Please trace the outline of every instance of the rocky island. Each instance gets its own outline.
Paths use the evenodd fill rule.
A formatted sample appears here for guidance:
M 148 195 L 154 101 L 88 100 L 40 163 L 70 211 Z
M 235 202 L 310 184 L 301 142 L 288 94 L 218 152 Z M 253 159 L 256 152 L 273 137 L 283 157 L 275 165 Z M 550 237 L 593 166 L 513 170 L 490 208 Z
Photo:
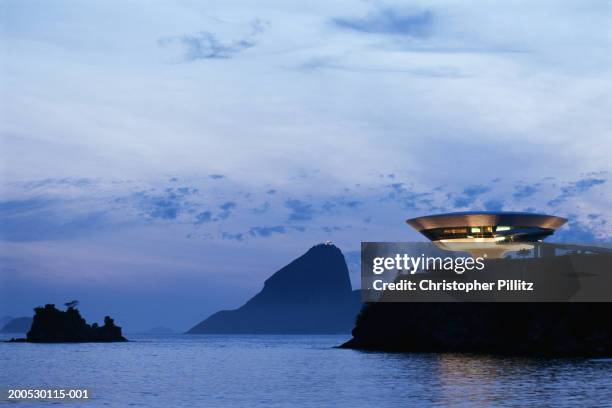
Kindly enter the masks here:
M 95 323 L 91 325 L 87 323 L 76 308 L 71 306 L 64 311 L 59 310 L 52 304 L 48 304 L 43 307 L 38 307 L 34 309 L 35 313 L 30 330 L 29 330 L 25 339 L 14 339 L 11 341 L 21 341 L 37 343 L 59 343 L 64 342 L 68 343 L 89 342 L 113 342 L 128 341 L 122 336 L 121 327 L 115 325 L 113 319 L 108 316 L 105 317 L 102 327 Z

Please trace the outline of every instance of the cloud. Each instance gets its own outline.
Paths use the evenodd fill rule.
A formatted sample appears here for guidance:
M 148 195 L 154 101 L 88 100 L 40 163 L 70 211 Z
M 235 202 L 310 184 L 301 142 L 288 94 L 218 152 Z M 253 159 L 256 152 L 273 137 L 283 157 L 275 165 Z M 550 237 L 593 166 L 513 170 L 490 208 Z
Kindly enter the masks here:
M 484 209 L 487 211 L 501 211 L 503 210 L 504 204 L 501 200 L 497 200 L 493 199 L 492 200 L 488 200 L 483 203 Z
M 553 206 L 557 206 L 562 203 L 566 201 L 568 198 L 576 196 L 585 192 L 596 186 L 603 184 L 607 181 L 601 178 L 588 177 L 571 183 L 561 188 L 561 192 L 558 197 L 548 202 L 548 205 Z
M 488 192 L 491 188 L 486 186 L 480 185 L 474 185 L 464 188 L 463 194 L 469 197 L 476 197 L 484 193 Z
M 217 215 L 219 219 L 223 220 L 227 219 L 230 215 L 232 211 L 236 206 L 237 205 L 233 202 L 226 202 L 219 207 L 222 211 Z
M 182 46 L 184 50 L 184 61 L 193 61 L 203 59 L 228 59 L 256 45 L 256 38 L 265 31 L 269 23 L 256 18 L 250 24 L 250 33 L 242 38 L 229 42 L 224 42 L 218 39 L 216 35 L 208 31 L 204 31 L 194 34 L 163 38 L 158 41 L 159 45 L 164 46 L 175 44 Z
M 194 188 L 186 187 L 180 187 L 176 189 L 177 192 L 183 195 L 194 194 L 198 192 L 199 190 Z
M 212 174 L 208 176 L 210 177 L 208 178 L 214 179 L 212 180 L 217 180 L 225 178 L 225 176 L 221 174 Z
M 383 200 L 384 201 L 388 201 L 388 200 L 400 202 L 403 208 L 412 210 L 425 208 L 429 210 L 432 209 L 432 202 L 430 199 L 431 193 L 414 191 L 414 189 L 405 185 L 404 183 L 393 183 L 385 186 L 391 190 Z
M 588 224 L 578 221 L 575 215 L 570 215 L 568 223 L 563 228 L 558 231 L 556 231 L 551 240 L 552 241 L 570 243 L 593 243 L 599 241 L 596 235 Z
M 109 214 L 104 210 L 90 211 L 86 209 L 75 208 L 69 209 L 71 203 L 53 199 L 34 198 L 25 200 L 15 200 L 0 202 L 0 240 L 18 242 L 68 239 L 83 236 L 100 230 L 116 227 L 109 219 Z
M 471 206 L 479 196 L 491 190 L 491 188 L 486 186 L 480 185 L 473 185 L 465 188 L 460 196 L 456 197 L 453 202 L 453 206 L 458 208 Z
M 355 18 L 334 18 L 332 21 L 336 26 L 344 29 L 367 33 L 397 35 L 416 37 L 425 37 L 429 35 L 433 27 L 434 17 L 433 13 L 429 10 L 416 12 L 410 12 L 391 7 L 381 7 L 363 17 Z
M 285 207 L 289 208 L 291 211 L 289 218 L 290 221 L 304 221 L 313 219 L 314 211 L 312 206 L 301 201 L 296 199 L 290 199 L 285 202 Z
M 254 237 L 269 237 L 275 234 L 287 234 L 290 230 L 302 232 L 306 230 L 306 228 L 302 226 L 287 226 L 289 227 L 281 226 L 270 226 L 268 227 L 253 227 L 249 230 L 249 234 Z
M 321 228 L 324 232 L 328 233 L 332 233 L 334 232 L 350 230 L 353 227 L 346 225 L 348 226 L 324 226 Z
M 136 206 L 143 211 L 145 215 L 153 219 L 172 220 L 176 219 L 185 210 L 191 210 L 192 206 L 186 197 L 195 194 L 199 191 L 195 188 L 183 187 L 178 188 L 166 188 L 162 193 L 152 194 L 146 191 L 139 192 L 135 194 L 136 200 Z
M 232 209 L 236 207 L 236 204 L 233 202 L 226 202 L 220 206 L 221 209 L 225 211 L 231 210 Z
M 257 207 L 252 210 L 254 214 L 258 214 L 259 215 L 267 213 L 271 207 L 270 203 L 268 202 L 264 202 L 264 203 Z
M 199 225 L 201 224 L 210 222 L 212 219 L 212 213 L 209 211 L 205 211 L 200 213 L 196 216 L 196 220 L 195 225 Z
M 268 237 L 275 233 L 280 234 L 284 234 L 288 231 L 287 230 L 284 226 L 274 226 L 270 227 L 254 227 L 249 230 L 250 235 L 255 236 Z
M 346 197 L 339 197 L 331 200 L 325 201 L 321 206 L 322 212 L 330 213 L 340 209 L 345 208 L 356 210 L 365 203 L 363 201 L 355 199 L 350 199 Z
M 222 232 L 221 234 L 221 238 L 225 240 L 233 240 L 241 242 L 244 240 L 244 235 L 241 233 L 234 233 Z
M 171 220 L 177 218 L 180 210 L 180 203 L 172 199 L 156 198 L 150 202 L 151 208 L 149 215 L 153 218 L 158 218 Z
M 512 194 L 515 199 L 520 199 L 527 198 L 531 196 L 537 192 L 539 184 L 528 185 L 528 184 L 514 186 L 516 191 Z
M 319 70 L 333 70 L 367 74 L 404 74 L 418 77 L 429 78 L 464 78 L 468 76 L 461 70 L 449 65 L 422 66 L 412 67 L 373 63 L 372 61 L 368 61 L 356 63 L 348 63 L 334 57 L 312 57 L 294 67 L 299 71 L 309 73 L 313 73 Z
M 3 218 L 12 216 L 17 215 L 35 210 L 39 210 L 47 208 L 55 201 L 51 200 L 47 200 L 36 198 L 31 199 L 21 200 L 12 200 L 4 201 L 0 202 L 0 213 Z
M 413 182 L 398 182 L 408 175 L 393 173 L 384 173 L 372 184 L 340 185 L 326 192 L 306 193 L 298 199 L 281 189 L 269 196 L 270 184 L 260 191 L 234 185 L 234 181 L 216 186 L 216 198 L 201 194 L 211 185 L 200 177 L 195 185 L 184 179 L 172 181 L 165 175 L 162 184 L 140 184 L 118 180 L 97 180 L 95 189 L 90 182 L 60 182 L 54 181 L 14 183 L 8 191 L 13 198 L 0 203 L 0 224 L 5 240 L 36 240 L 80 236 L 113 229 L 139 227 L 155 228 L 155 224 L 173 225 L 187 236 L 200 239 L 247 241 L 307 230 L 296 225 L 308 225 L 308 233 L 300 235 L 300 239 L 320 239 L 317 233 L 333 234 L 334 240 L 350 239 L 347 225 L 364 232 L 383 225 L 391 226 L 403 217 L 406 209 L 417 214 L 449 211 L 455 208 L 482 209 L 490 211 L 508 210 L 545 211 L 547 198 L 529 199 L 529 208 L 512 202 L 518 197 L 534 196 L 536 191 L 557 191 L 558 197 L 552 196 L 560 206 L 556 213 L 563 215 L 578 210 L 569 204 L 560 205 L 566 198 L 588 191 L 605 183 L 604 173 L 589 173 L 579 179 L 565 182 L 538 180 L 529 183 L 512 181 L 503 184 L 469 184 L 447 194 L 445 187 L 420 187 Z M 605 209 L 594 202 L 582 215 L 583 229 L 590 229 L 595 236 L 606 237 Z M 46 186 L 44 196 L 39 189 L 38 185 Z M 277 211 L 279 205 L 287 211 Z M 299 181 L 306 184 L 312 181 Z
M 88 178 L 48 178 L 46 179 L 29 181 L 21 184 L 23 188 L 30 189 L 49 189 L 61 187 L 62 188 L 69 187 L 82 188 L 94 186 L 96 185 L 96 181 L 92 179 Z

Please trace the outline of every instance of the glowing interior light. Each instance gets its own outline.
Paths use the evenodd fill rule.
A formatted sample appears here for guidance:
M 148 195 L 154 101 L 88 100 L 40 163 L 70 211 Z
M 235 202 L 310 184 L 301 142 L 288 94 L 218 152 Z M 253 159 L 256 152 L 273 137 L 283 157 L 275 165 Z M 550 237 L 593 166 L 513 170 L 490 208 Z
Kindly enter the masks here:
M 511 227 L 509 226 L 497 226 L 496 229 L 496 231 L 506 231 L 511 229 Z
M 472 233 L 479 233 L 481 232 L 481 228 L 479 227 L 472 227 L 471 230 Z

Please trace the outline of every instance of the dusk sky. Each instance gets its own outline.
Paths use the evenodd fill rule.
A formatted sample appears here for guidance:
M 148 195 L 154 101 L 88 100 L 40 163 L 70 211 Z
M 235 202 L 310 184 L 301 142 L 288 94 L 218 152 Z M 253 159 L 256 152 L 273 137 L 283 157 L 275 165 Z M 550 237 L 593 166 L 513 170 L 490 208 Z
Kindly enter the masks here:
M 564 241 L 611 241 L 612 202 L 612 1 L 516 1 L 509 3 L 444 1 L 383 2 L 373 1 L 248 1 L 111 2 L 2 0 L 1 6 L 0 209 L 0 315 L 29 316 L 34 306 L 78 299 L 85 317 L 96 322 L 109 313 L 128 332 L 161 325 L 184 331 L 217 310 L 237 307 L 260 289 L 268 276 L 315 244 L 331 239 L 346 255 L 356 285 L 360 241 L 404 241 L 425 240 L 403 222 L 408 218 L 436 212 L 476 210 L 536 211 L 567 217 L 569 222 L 554 237 Z

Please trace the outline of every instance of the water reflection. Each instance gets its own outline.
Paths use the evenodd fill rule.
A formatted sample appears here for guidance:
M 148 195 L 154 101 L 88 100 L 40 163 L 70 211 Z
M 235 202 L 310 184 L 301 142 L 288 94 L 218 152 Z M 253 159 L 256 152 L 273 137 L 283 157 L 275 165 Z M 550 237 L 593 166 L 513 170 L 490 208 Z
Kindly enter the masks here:
M 424 385 L 425 391 L 419 397 L 419 403 L 434 406 L 474 406 L 478 407 L 532 405 L 560 406 L 581 405 L 601 405 L 612 401 L 612 393 L 609 388 L 612 383 L 612 359 L 554 359 L 503 357 L 449 353 L 438 354 L 430 353 L 421 354 L 398 353 L 380 357 L 381 362 L 402 371 L 405 375 L 396 375 L 394 379 L 403 379 L 405 386 L 414 389 L 414 380 Z

